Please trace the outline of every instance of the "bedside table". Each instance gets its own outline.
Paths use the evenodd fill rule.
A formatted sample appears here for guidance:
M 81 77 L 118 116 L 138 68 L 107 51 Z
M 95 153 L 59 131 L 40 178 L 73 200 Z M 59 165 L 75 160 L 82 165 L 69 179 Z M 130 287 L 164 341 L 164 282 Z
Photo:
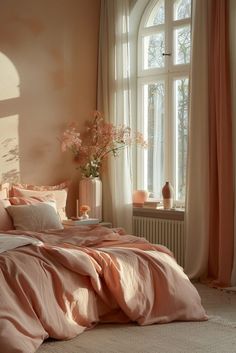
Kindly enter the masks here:
M 78 220 L 72 219 L 63 220 L 62 223 L 63 225 L 72 226 L 86 225 L 99 224 L 99 219 L 89 218 L 91 219 L 82 219 Z
M 109 228 L 112 228 L 112 223 L 108 222 L 100 222 L 99 225 Z
M 86 222 L 86 220 L 83 224 L 83 222 L 78 222 L 74 221 L 74 222 L 71 220 L 65 220 L 61 222 L 64 227 L 73 227 L 81 225 L 100 225 L 104 227 L 111 228 L 112 228 L 112 223 L 110 222 L 94 222 L 96 221 L 89 223 L 91 222 Z

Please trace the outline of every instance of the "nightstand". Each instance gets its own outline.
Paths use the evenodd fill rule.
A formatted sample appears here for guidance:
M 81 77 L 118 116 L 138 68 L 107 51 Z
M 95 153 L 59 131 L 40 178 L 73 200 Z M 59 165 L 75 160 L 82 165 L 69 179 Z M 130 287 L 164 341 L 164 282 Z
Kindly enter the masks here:
M 112 223 L 108 222 L 100 222 L 99 225 L 109 228 L 112 228 Z
M 111 228 L 112 228 L 112 223 L 110 222 L 101 222 L 91 221 L 91 223 L 90 224 L 89 219 L 84 222 L 74 221 L 69 219 L 67 220 L 62 221 L 63 226 L 66 227 L 73 227 L 81 225 L 100 225 L 104 227 Z

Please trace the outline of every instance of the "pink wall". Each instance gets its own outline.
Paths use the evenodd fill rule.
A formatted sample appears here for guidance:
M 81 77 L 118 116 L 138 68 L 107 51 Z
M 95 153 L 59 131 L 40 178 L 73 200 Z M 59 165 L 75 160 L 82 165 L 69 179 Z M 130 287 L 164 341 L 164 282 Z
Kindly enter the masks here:
M 58 138 L 68 121 L 77 120 L 82 124 L 96 107 L 97 64 L 100 0 L 8 0 L 1 2 L 0 21 L 0 182 L 4 180 L 14 181 L 18 179 L 24 182 L 38 184 L 54 184 L 68 178 L 74 179 L 70 203 L 74 205 L 77 175 L 70 155 L 61 154 Z

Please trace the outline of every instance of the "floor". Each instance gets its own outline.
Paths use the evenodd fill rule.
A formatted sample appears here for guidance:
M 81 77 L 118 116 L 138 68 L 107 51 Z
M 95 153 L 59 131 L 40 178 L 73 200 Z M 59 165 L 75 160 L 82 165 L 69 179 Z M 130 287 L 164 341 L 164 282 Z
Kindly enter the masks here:
M 209 317 L 209 321 L 199 322 L 178 322 L 162 325 L 153 325 L 142 327 L 134 324 L 122 325 L 99 325 L 91 330 L 84 333 L 69 341 L 60 342 L 52 341 L 43 344 L 36 353 L 138 353 L 236 353 L 236 292 L 223 290 L 213 289 L 201 284 L 195 284 L 196 287 L 202 299 L 202 303 Z
M 236 293 L 235 289 L 231 290 L 229 289 L 225 290 L 221 290 L 213 288 L 210 288 L 202 284 L 195 284 L 196 287 L 202 299 L 202 303 L 207 312 L 211 316 L 218 316 L 232 323 L 236 328 Z M 236 353 L 236 347 L 235 350 Z

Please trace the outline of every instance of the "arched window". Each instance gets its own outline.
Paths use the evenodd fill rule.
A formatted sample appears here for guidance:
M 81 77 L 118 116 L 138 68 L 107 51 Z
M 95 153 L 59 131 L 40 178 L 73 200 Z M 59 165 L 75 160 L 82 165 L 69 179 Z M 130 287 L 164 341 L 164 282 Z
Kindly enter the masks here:
M 139 26 L 138 45 L 138 127 L 149 141 L 150 147 L 146 150 L 138 151 L 137 168 L 137 180 L 138 188 L 148 189 L 156 197 L 161 197 L 161 188 L 167 180 L 173 184 L 175 192 L 175 200 L 184 201 L 185 195 L 186 171 L 187 139 L 189 90 L 189 77 L 191 42 L 191 0 L 156 0 L 150 2 L 144 12 Z

